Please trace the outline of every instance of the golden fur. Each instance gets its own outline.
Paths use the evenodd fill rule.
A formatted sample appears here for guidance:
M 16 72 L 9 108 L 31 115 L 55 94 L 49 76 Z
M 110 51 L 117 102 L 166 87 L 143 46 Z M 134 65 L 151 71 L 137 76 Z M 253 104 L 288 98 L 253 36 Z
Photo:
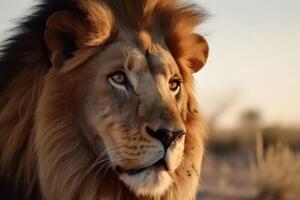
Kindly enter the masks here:
M 4 71 L 9 75 L 1 77 L 0 116 L 0 186 L 4 185 L 3 194 L 7 195 L 15 193 L 17 196 L 10 196 L 11 199 L 41 199 L 62 200 L 81 199 L 88 200 L 105 199 L 109 200 L 118 199 L 136 199 L 143 200 L 160 199 L 164 200 L 194 199 L 197 190 L 204 147 L 204 127 L 193 90 L 193 82 L 192 73 L 196 72 L 205 64 L 208 52 L 208 47 L 203 37 L 192 32 L 194 27 L 203 21 L 204 14 L 190 6 L 171 0 L 134 0 L 130 1 L 104 0 L 86 0 L 76 1 L 66 0 L 66 7 L 55 9 L 47 13 L 42 22 L 45 27 L 24 34 L 28 40 L 23 42 L 22 38 L 15 38 L 16 43 L 22 43 L 26 51 L 15 54 L 7 48 L 0 65 L 11 65 L 11 71 Z M 81 113 L 91 95 L 88 91 L 98 71 L 97 60 L 106 47 L 115 41 L 124 39 L 132 43 L 142 52 L 150 52 L 150 55 L 164 54 L 167 59 L 170 54 L 177 65 L 183 80 L 184 94 L 179 104 L 180 113 L 173 114 L 175 118 L 183 121 L 186 131 L 184 146 L 184 154 L 181 162 L 174 172 L 170 173 L 173 180 L 172 185 L 163 194 L 154 196 L 148 195 L 138 195 L 119 180 L 118 176 L 112 166 L 101 166 L 97 152 L 97 144 L 94 144 L 95 135 L 83 133 Z M 67 48 L 65 37 L 74 41 L 75 50 L 71 52 L 72 56 L 68 57 L 63 53 Z M 116 120 L 118 112 L 107 114 Z M 89 126 L 86 132 L 93 132 Z M 52 4 L 46 1 L 46 7 Z M 98 91 L 106 89 L 100 87 Z M 108 159 L 106 155 L 101 159 Z M 17 65 L 22 67 L 17 70 Z

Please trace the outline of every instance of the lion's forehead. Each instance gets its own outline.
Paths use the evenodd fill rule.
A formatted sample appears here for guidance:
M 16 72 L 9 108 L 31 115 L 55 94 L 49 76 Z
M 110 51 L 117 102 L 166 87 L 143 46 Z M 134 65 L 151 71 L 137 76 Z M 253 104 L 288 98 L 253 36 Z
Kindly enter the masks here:
M 179 73 L 179 69 L 174 59 L 169 51 L 165 49 L 159 44 L 153 44 L 151 48 L 149 48 L 146 53 L 145 50 L 134 47 L 133 48 L 123 47 L 123 52 L 126 52 L 125 55 L 124 67 L 128 74 L 130 80 L 133 86 L 137 93 L 141 93 L 157 89 L 156 85 L 162 83 L 165 79 L 165 81 L 174 74 Z

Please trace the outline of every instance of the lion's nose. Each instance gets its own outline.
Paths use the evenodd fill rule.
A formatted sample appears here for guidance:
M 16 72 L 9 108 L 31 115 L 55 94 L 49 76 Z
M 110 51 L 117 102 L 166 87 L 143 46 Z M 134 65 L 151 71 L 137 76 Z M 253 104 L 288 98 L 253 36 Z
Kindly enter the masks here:
M 146 127 L 146 129 L 147 133 L 151 135 L 154 138 L 158 140 L 162 143 L 166 150 L 175 140 L 176 140 L 185 134 L 185 131 L 181 130 L 177 131 L 172 131 L 165 129 L 159 129 L 156 131 L 148 127 Z

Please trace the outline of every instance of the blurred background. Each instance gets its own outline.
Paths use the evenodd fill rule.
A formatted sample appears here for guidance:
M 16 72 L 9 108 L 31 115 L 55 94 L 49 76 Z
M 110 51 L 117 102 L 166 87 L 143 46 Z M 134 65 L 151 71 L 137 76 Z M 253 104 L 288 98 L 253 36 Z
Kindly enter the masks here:
M 206 67 L 196 75 L 197 89 L 203 112 L 207 120 L 209 133 L 207 143 L 208 151 L 205 158 L 202 174 L 202 184 L 200 188 L 199 199 L 215 200 L 220 199 L 228 200 L 261 199 L 275 200 L 286 199 L 300 199 L 300 100 L 300 11 L 300 1 L 296 0 L 242 0 L 200 0 L 194 1 L 206 9 L 210 15 L 209 19 L 196 30 L 205 35 L 210 46 L 210 56 Z
M 204 161 L 201 185 L 199 189 L 199 199 L 215 200 L 222 199 L 226 200 L 261 199 L 277 200 L 284 199 L 300 199 L 300 88 L 300 0 L 295 0 L 194 0 L 192 1 L 206 9 L 211 16 L 200 26 L 195 30 L 207 38 L 210 48 L 210 56 L 207 64 L 200 72 L 195 75 L 196 83 L 196 89 L 208 127 L 207 152 Z M 0 42 L 12 34 L 7 31 L 14 26 L 37 1 L 29 0 L 0 0 Z

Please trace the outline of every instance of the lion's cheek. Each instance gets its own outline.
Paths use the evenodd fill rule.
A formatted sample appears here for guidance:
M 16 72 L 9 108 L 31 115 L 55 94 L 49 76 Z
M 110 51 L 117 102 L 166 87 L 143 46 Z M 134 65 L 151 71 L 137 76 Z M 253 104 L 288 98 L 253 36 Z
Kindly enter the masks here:
M 177 141 L 175 142 L 168 148 L 165 159 L 167 169 L 171 172 L 174 172 L 180 164 L 182 160 L 183 156 L 184 148 L 184 136 Z

